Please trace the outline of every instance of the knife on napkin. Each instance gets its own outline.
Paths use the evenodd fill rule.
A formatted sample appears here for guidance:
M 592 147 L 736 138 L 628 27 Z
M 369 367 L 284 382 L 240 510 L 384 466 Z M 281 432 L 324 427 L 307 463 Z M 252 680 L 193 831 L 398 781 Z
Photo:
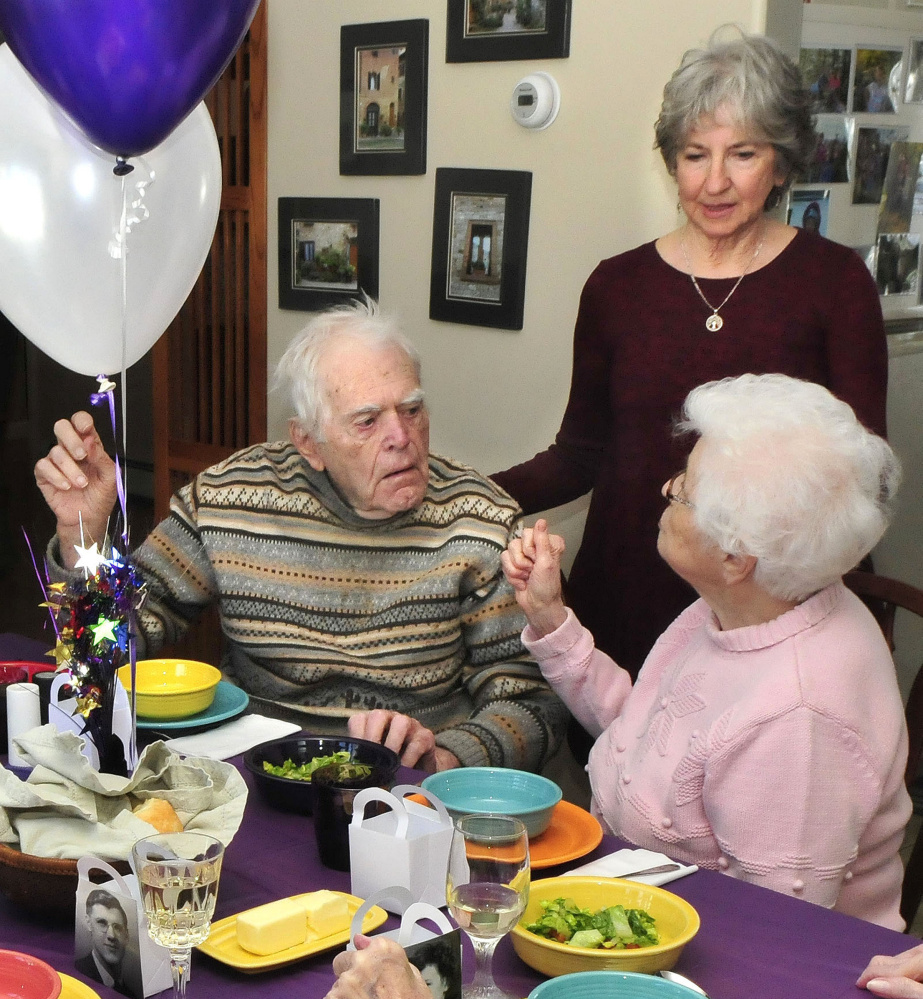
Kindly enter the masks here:
M 583 875 L 605 877 L 621 877 L 628 875 L 628 880 L 636 880 L 640 883 L 660 886 L 697 871 L 697 866 L 680 864 L 664 854 L 641 849 L 631 849 L 625 848 L 565 873 L 569 875 Z M 649 868 L 677 863 L 677 869 L 644 875 L 632 874 Z

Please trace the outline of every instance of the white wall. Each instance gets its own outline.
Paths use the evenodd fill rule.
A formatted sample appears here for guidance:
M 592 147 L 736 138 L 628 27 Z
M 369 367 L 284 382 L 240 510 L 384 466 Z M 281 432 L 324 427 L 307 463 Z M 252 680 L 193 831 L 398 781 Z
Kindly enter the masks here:
M 704 43 L 715 26 L 735 20 L 747 31 L 764 30 L 767 0 L 654 0 L 640 5 L 612 0 L 573 0 L 570 58 L 562 60 L 456 64 L 445 63 L 446 0 L 343 0 L 337 3 L 300 0 L 269 0 L 269 361 L 272 366 L 307 315 L 276 309 L 276 199 L 281 196 L 375 197 L 381 200 L 380 299 L 386 309 L 399 313 L 423 357 L 425 383 L 433 416 L 432 447 L 491 473 L 547 447 L 559 426 L 569 384 L 573 325 L 581 286 L 599 260 L 661 235 L 676 224 L 675 189 L 651 143 L 663 87 L 686 49 Z M 524 329 L 514 332 L 429 321 L 428 306 L 435 168 L 444 167 L 532 170 L 533 182 Z M 407 177 L 342 177 L 338 170 L 338 90 L 341 25 L 409 18 L 430 19 L 428 149 L 427 174 Z M 514 123 L 507 107 L 514 85 L 527 73 L 541 69 L 553 74 L 562 93 L 559 117 L 547 131 L 529 132 Z M 800 36 L 801 0 L 772 0 L 773 23 L 791 39 Z M 270 432 L 280 434 L 288 412 L 284 400 L 270 398 Z M 575 551 L 581 523 L 579 502 L 569 524 L 557 516 L 555 525 L 571 535 Z

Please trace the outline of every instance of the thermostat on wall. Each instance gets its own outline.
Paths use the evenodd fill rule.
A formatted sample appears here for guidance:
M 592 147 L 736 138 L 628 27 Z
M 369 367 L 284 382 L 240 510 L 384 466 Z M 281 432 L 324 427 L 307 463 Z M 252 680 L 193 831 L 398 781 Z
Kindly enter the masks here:
M 515 86 L 510 103 L 511 113 L 517 123 L 529 129 L 546 129 L 554 120 L 560 107 L 560 91 L 557 83 L 551 75 L 545 72 L 536 72 L 524 78 Z

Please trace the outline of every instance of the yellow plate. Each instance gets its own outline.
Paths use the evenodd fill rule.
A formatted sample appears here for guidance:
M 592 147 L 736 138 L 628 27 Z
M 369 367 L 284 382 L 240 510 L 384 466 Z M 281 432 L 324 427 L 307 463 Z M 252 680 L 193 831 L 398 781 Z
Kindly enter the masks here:
M 694 908 L 682 898 L 660 888 L 620 879 L 583 876 L 563 876 L 531 882 L 527 907 L 511 934 L 514 950 L 525 963 L 548 977 L 587 971 L 610 970 L 652 973 L 673 967 L 686 943 L 694 937 L 701 923 Z M 572 946 L 531 933 L 524 927 L 540 918 L 543 902 L 559 897 L 573 899 L 577 906 L 594 911 L 613 905 L 645 909 L 654 918 L 661 944 L 631 949 L 594 949 Z
M 77 979 L 62 973 L 58 973 L 62 983 L 62 989 L 59 995 L 59 999 L 100 999 L 100 995 L 88 985 Z
M 237 914 L 213 923 L 208 939 L 198 946 L 198 950 L 226 964 L 246 973 L 256 973 L 270 970 L 348 943 L 350 935 L 349 929 L 310 940 L 300 945 L 266 955 L 255 955 L 241 948 L 237 942 L 236 929 Z M 363 920 L 362 933 L 369 933 L 387 920 L 387 913 L 378 906 L 372 906 Z M 351 920 L 365 900 L 345 893 L 334 892 L 345 897 Z M 293 898 L 304 898 L 314 892 L 293 896 Z

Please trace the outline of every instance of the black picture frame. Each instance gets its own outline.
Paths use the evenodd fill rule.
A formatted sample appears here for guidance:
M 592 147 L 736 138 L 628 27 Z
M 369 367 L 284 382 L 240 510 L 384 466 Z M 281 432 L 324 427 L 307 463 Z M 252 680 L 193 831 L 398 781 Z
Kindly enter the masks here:
M 340 173 L 344 175 L 411 175 L 426 173 L 426 147 L 429 23 L 425 18 L 342 26 L 340 72 Z
M 532 173 L 523 171 L 441 168 L 436 171 L 430 299 L 430 318 L 449 322 L 514 330 L 523 328 Z
M 562 58 L 569 57 L 571 11 L 572 0 L 515 0 L 511 11 L 504 14 L 496 13 L 493 17 L 514 17 L 517 24 L 522 12 L 519 7 L 523 4 L 531 17 L 540 17 L 533 26 L 525 25 L 516 30 L 493 30 L 488 26 L 478 29 L 474 21 L 486 5 L 475 0 L 448 0 L 447 20 L 446 59 L 447 63 Z
M 378 199 L 280 197 L 278 201 L 278 260 L 279 308 L 312 311 L 358 299 L 364 294 L 377 299 L 379 287 L 379 224 L 380 204 Z M 354 278 L 349 278 L 347 268 L 354 268 Z M 324 254 L 327 259 L 320 261 L 319 254 Z M 318 261 L 314 268 L 308 266 Z

